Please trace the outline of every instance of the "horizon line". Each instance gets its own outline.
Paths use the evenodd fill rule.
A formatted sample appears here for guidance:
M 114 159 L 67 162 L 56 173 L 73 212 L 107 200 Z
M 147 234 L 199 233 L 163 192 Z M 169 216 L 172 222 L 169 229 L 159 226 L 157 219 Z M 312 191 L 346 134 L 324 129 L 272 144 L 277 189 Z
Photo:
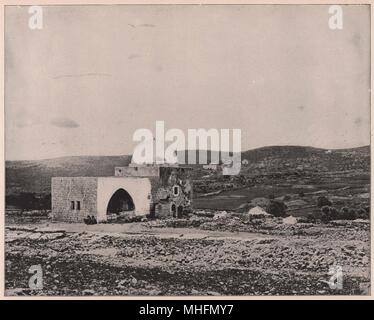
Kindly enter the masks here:
M 124 154 L 106 155 L 100 154 L 96 155 L 90 154 L 84 154 L 80 155 L 69 155 L 53 157 L 49 158 L 31 159 L 5 159 L 5 163 L 7 161 L 17 162 L 15 161 L 43 161 L 59 159 L 64 158 L 90 157 L 132 157 L 132 154 Z M 371 147 L 371 144 L 356 146 L 358 147 L 335 148 L 326 148 L 310 146 L 302 145 L 289 145 L 270 145 L 252 148 L 240 152 L 245 154 L 245 152 L 252 151 L 265 148 L 286 147 L 296 147 L 316 149 L 323 150 L 331 150 L 335 151 L 353 149 L 358 149 L 366 147 Z M 229 152 L 227 151 L 216 150 L 206 149 L 185 149 L 184 152 L 188 151 L 192 151 L 221 152 Z

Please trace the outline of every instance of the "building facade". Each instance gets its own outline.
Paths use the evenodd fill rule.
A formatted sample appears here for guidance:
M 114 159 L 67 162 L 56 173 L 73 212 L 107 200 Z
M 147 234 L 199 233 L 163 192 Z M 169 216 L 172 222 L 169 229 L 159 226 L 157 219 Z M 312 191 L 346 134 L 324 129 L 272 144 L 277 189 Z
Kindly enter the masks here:
M 52 177 L 52 219 L 56 221 L 81 222 L 88 216 L 94 216 L 98 222 L 103 222 L 114 219 L 122 214 L 132 213 L 136 215 L 159 218 L 164 217 L 180 217 L 185 213 L 190 212 L 192 208 L 191 202 L 193 191 L 190 175 L 190 168 L 173 165 L 139 165 L 141 166 L 132 165 L 125 167 L 116 167 L 114 176 L 110 177 Z

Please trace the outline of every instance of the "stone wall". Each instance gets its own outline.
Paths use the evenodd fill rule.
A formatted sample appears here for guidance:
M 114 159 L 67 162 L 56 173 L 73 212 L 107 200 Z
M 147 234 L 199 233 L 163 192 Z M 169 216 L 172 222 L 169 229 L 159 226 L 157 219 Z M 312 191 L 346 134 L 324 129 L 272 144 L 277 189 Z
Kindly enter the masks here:
M 58 221 L 81 222 L 89 215 L 95 216 L 98 222 L 106 221 L 106 214 L 108 202 L 113 194 L 119 189 L 123 189 L 127 191 L 133 199 L 135 206 L 135 214 L 140 215 L 145 215 L 150 214 L 156 217 L 166 217 L 181 216 L 182 213 L 190 212 L 192 208 L 192 199 L 193 193 L 192 183 L 190 179 L 190 168 L 182 167 L 164 166 L 144 166 L 137 170 L 133 167 L 115 167 L 115 177 L 56 177 L 52 178 L 52 219 Z
M 183 210 L 183 212 L 189 212 L 192 208 L 191 204 L 192 196 L 192 184 L 189 175 L 190 169 L 182 167 L 160 167 L 160 178 L 151 178 L 152 188 L 152 203 L 154 207 L 156 217 L 173 217 L 172 204 L 175 204 L 175 215 L 178 215 L 178 207 L 180 211 L 179 216 Z
M 52 177 L 52 188 L 51 192 L 52 196 L 52 219 L 55 221 L 78 222 L 83 222 L 83 219 L 90 215 L 97 216 L 97 177 Z M 74 210 L 72 207 L 72 202 L 74 202 Z
M 158 177 L 159 175 L 159 169 L 161 169 L 157 166 L 132 166 L 130 167 L 115 167 L 115 176 L 120 177 L 154 177 L 152 176 Z

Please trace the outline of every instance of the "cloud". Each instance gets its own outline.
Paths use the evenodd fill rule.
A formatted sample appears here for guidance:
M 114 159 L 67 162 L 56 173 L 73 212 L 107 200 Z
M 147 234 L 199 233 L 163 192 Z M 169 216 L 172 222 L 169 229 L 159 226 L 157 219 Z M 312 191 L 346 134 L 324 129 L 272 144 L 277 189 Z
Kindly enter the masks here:
M 110 77 L 113 75 L 106 73 L 84 73 L 80 74 L 72 74 L 58 75 L 53 77 L 54 79 L 71 78 L 78 77 L 76 78 L 83 77 Z
M 140 26 L 145 27 L 155 27 L 155 25 L 147 23 L 143 23 L 145 24 L 141 24 Z
M 141 56 L 137 54 L 130 54 L 128 57 L 128 59 L 132 60 L 131 59 L 139 58 Z
M 155 25 L 153 24 L 148 23 L 145 23 L 141 24 L 137 24 L 139 25 L 133 24 L 127 24 L 133 28 L 140 27 L 155 27 Z
M 71 119 L 63 117 L 59 117 L 51 120 L 51 124 L 54 126 L 62 128 L 76 128 L 80 126 L 77 122 Z
M 24 128 L 29 127 L 40 124 L 41 121 L 40 121 L 39 117 L 34 114 L 24 110 L 23 111 L 22 113 L 18 113 L 12 120 L 13 120 L 13 124 L 18 128 Z
M 27 118 L 19 118 L 21 119 L 17 119 L 15 122 L 16 127 L 21 128 L 23 128 L 31 126 L 37 124 L 37 121 L 33 120 L 35 119 Z

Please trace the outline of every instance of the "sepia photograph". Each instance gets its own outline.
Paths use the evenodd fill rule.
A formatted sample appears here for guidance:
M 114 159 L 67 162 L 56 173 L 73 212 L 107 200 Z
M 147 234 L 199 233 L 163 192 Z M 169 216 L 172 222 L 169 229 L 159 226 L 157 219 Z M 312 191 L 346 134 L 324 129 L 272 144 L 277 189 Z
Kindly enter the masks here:
M 4 297 L 195 297 L 199 298 L 240 297 L 371 297 L 371 167 L 371 4 L 63 4 L 4 5 L 4 244 Z M 139 313 L 153 314 L 149 306 Z

